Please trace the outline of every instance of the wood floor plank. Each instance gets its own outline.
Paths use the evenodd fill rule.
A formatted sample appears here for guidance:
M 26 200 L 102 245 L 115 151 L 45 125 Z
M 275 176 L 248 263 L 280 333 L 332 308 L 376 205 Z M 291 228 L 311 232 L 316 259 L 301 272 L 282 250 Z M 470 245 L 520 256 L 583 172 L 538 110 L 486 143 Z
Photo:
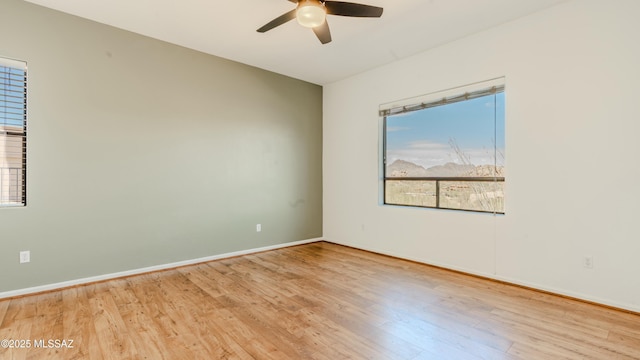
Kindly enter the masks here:
M 144 307 L 133 293 L 128 282 L 122 282 L 118 286 L 114 286 L 111 291 L 119 311 L 124 322 L 128 328 L 132 343 L 139 349 L 138 352 L 143 354 L 150 359 L 172 359 L 179 355 L 157 331 L 148 331 L 154 327 L 153 321 L 147 314 Z
M 70 355 L 73 354 L 73 357 L 69 356 L 68 359 L 95 359 L 99 360 L 103 359 L 102 351 L 98 339 L 93 320 L 92 313 L 87 295 L 90 286 L 84 287 L 74 287 L 62 290 L 63 338 L 66 339 L 74 340 L 74 346 L 73 351 L 67 351 Z
M 552 295 L 325 242 L 319 242 L 204 263 L 29 296 L 0 301 L 0 339 L 74 339 L 74 349 L 49 348 L 27 349 L 0 347 L 0 359 L 238 359 L 242 360 L 261 359 L 411 359 L 501 359 L 505 360 L 560 359 L 640 359 L 640 316 Z
M 0 326 L 2 326 L 6 314 L 11 300 L 0 300 Z
M 138 358 L 137 349 L 131 340 L 131 336 L 127 330 L 127 326 L 122 318 L 112 297 L 109 292 L 100 292 L 89 299 L 89 303 L 91 310 L 98 341 L 102 350 L 103 357 L 109 359 L 134 359 Z
M 177 273 L 173 278 L 164 280 L 159 283 L 159 288 L 169 294 L 173 294 L 172 300 L 174 312 L 169 314 L 176 322 L 183 324 L 190 324 L 189 329 L 181 330 L 192 334 L 194 338 L 192 343 L 186 346 L 196 354 L 203 348 L 213 358 L 228 358 L 232 352 L 231 346 L 225 340 L 221 335 L 220 329 L 212 328 L 206 316 L 216 309 L 217 303 L 211 302 L 208 294 L 188 280 L 186 277 L 181 274 Z
M 540 346 L 536 345 L 536 341 L 532 341 L 525 343 L 514 343 L 512 348 L 507 352 L 522 359 L 543 359 L 566 360 L 581 360 L 583 359 L 582 355 L 575 353 L 566 354 L 566 352 L 557 350 L 548 346 L 544 343 Z
M 25 319 L 32 318 L 36 315 L 36 311 L 37 295 L 23 298 L 21 299 L 14 299 L 10 301 L 5 314 L 2 325 L 3 328 L 11 325 L 13 322 Z
M 32 319 L 32 330 L 29 339 L 32 340 L 32 347 L 28 350 L 29 355 L 28 358 L 33 358 L 62 359 L 67 356 L 63 352 L 73 351 L 72 349 L 64 348 L 55 348 L 56 340 L 61 342 L 64 338 L 62 328 L 62 324 L 63 318 L 62 314 L 38 315 Z M 49 341 L 53 340 L 54 347 L 49 347 Z M 37 347 L 35 347 L 45 343 L 46 347 Z M 37 341 L 38 345 L 35 344 Z
M 167 358 L 194 358 L 195 355 L 187 345 L 192 344 L 197 341 L 188 324 L 175 319 L 174 306 L 157 285 L 157 279 L 150 276 L 144 276 L 139 278 L 131 279 L 131 285 L 129 288 L 133 296 L 140 304 L 140 308 L 136 310 L 141 313 L 140 319 L 144 319 L 142 324 L 150 331 L 154 331 L 153 337 L 163 341 L 168 353 L 166 354 Z
M 302 321 L 311 325 L 306 330 L 306 335 L 314 339 L 316 343 L 322 344 L 324 348 L 331 347 L 337 353 L 335 358 L 378 359 L 389 359 L 398 358 L 397 354 L 383 351 L 380 345 L 366 340 L 363 335 L 354 333 L 334 322 L 323 313 L 323 309 L 317 309 L 309 308 L 300 311 L 300 317 Z
M 33 324 L 32 318 L 21 318 L 12 322 L 9 327 L 0 328 L 0 339 L 3 341 L 7 340 L 12 341 L 18 341 L 19 343 L 10 343 L 9 347 L 0 346 L 0 359 L 6 359 L 19 360 L 26 359 L 30 348 L 20 347 L 24 345 L 24 341 L 29 340 Z

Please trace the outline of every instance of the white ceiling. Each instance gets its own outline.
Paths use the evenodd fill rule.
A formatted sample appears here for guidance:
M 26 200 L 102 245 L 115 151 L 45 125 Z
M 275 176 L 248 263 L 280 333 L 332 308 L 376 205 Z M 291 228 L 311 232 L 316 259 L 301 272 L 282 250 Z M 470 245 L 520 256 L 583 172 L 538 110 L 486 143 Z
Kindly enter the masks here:
M 385 11 L 380 19 L 327 16 L 334 41 L 325 45 L 321 44 L 310 29 L 303 28 L 294 20 L 265 33 L 257 33 L 256 29 L 282 14 L 294 8 L 295 4 L 285 0 L 26 0 L 30 2 L 137 33 L 321 85 L 327 84 L 515 19 L 567 0 L 354 0 L 353 2 L 383 7 Z

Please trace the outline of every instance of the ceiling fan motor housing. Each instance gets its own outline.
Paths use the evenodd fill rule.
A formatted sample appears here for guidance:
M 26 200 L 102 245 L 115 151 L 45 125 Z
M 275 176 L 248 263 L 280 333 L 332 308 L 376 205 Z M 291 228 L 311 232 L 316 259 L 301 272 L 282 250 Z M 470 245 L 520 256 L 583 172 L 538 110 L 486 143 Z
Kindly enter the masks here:
M 323 3 L 317 0 L 300 0 L 298 4 L 296 12 L 296 18 L 299 24 L 305 27 L 312 28 L 322 25 L 326 20 L 326 9 Z

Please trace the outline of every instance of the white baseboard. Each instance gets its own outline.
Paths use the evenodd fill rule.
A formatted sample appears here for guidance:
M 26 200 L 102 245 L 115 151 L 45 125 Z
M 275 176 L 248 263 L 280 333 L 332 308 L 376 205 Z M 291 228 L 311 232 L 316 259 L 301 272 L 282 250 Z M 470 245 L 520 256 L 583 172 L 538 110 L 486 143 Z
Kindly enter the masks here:
M 323 241 L 322 237 L 285 243 L 222 254 L 159 265 L 113 273 L 90 277 L 56 283 L 21 289 L 4 292 L 0 292 L 0 299 L 22 296 L 37 293 L 49 291 L 96 282 L 136 275 L 190 265 L 216 260 L 244 255 L 282 248 Z

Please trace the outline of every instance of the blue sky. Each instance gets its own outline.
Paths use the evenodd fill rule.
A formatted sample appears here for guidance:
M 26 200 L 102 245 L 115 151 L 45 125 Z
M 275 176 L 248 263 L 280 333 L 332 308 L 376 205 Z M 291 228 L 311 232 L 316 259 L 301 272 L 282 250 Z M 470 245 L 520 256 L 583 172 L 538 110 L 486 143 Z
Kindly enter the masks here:
M 25 81 L 24 78 L 25 74 L 24 70 L 16 69 L 10 67 L 0 66 L 0 125 L 6 125 L 22 127 L 24 119 L 24 108 L 23 110 Z
M 504 92 L 498 94 L 486 96 L 466 101 L 435 107 L 394 116 L 387 117 L 387 165 L 398 159 L 409 161 L 427 168 L 449 162 L 459 163 L 463 162 L 449 143 L 454 140 L 468 159 L 475 165 L 494 164 L 494 139 L 497 139 L 498 152 L 504 153 L 504 133 L 505 125 L 504 102 Z M 498 155 L 498 165 L 504 165 L 504 155 Z M 494 135 L 494 121 L 496 122 L 496 132 Z M 494 107 L 497 111 L 494 119 Z

